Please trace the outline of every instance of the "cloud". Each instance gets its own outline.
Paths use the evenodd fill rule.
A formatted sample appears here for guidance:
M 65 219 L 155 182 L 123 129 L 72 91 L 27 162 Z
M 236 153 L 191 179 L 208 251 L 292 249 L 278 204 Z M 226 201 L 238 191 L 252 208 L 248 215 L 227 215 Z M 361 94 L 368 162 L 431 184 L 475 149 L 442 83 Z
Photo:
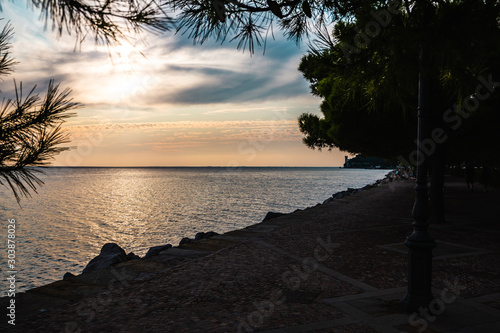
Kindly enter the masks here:
M 212 128 L 217 129 L 246 128 L 279 127 L 296 126 L 297 122 L 294 120 L 257 120 L 253 121 L 244 120 L 240 121 L 186 121 L 168 122 L 146 123 L 112 123 L 92 125 L 69 126 L 65 126 L 66 130 L 74 132 L 114 131 L 117 132 L 123 131 L 125 132 L 138 130 L 157 129 L 167 128 L 170 129 L 208 129 Z
M 164 81 L 170 83 L 162 87 L 155 87 L 148 95 L 148 103 L 157 104 L 203 105 L 203 104 L 259 102 L 264 101 L 289 98 L 309 94 L 307 84 L 296 68 L 298 64 L 298 57 L 296 56 L 288 60 L 284 59 L 261 58 L 259 62 L 247 59 L 241 59 L 237 57 L 231 62 L 227 62 L 227 67 L 221 67 L 220 59 L 218 67 L 196 65 L 167 65 L 165 69 L 168 75 L 164 76 Z M 187 86 L 172 85 L 173 80 L 189 82 Z
M 286 107 L 249 107 L 245 108 L 230 108 L 220 109 L 203 112 L 203 114 L 207 115 L 218 114 L 225 114 L 244 113 L 261 111 L 272 112 L 285 112 L 289 109 Z
M 74 51 L 75 41 L 73 36 L 66 36 L 56 39 L 54 33 L 48 32 L 43 33 L 43 23 L 36 20 L 36 13 L 26 10 L 27 15 L 23 22 L 22 16 L 16 15 L 17 28 L 20 32 L 14 54 L 21 63 L 15 75 L 18 81 L 23 80 L 25 88 L 38 84 L 42 91 L 48 80 L 52 78 L 73 90 L 74 99 L 90 108 L 102 110 L 113 109 L 125 109 L 130 116 L 145 111 L 165 114 L 165 106 L 223 106 L 219 109 L 231 109 L 233 104 L 253 103 L 258 105 L 265 101 L 287 100 L 293 97 L 309 95 L 308 86 L 296 69 L 303 50 L 281 37 L 268 39 L 265 56 L 258 51 L 254 56 L 237 51 L 234 43 L 221 44 L 213 41 L 208 41 L 202 45 L 194 45 L 186 36 L 169 33 L 148 36 L 148 44 L 137 43 L 137 50 L 126 45 L 110 50 L 102 46 L 96 46 L 89 42 L 83 44 L 80 51 Z M 235 115 L 242 112 L 221 112 L 201 110 L 197 112 L 207 116 Z M 7 95 L 12 97 L 13 87 L 4 84 Z M 192 119 L 198 115 L 190 111 Z M 17 8 L 11 12 L 16 13 Z
M 29 10 L 21 11 L 18 3 L 5 2 L 4 9 L 9 6 L 14 9 L 4 12 L 14 17 L 16 34 L 13 54 L 20 63 L 13 76 L 18 82 L 22 80 L 25 93 L 37 83 L 37 92 L 45 93 L 48 80 L 52 78 L 61 83 L 62 88 L 71 87 L 74 100 L 84 104 L 85 108 L 78 110 L 78 118 L 72 118 L 63 126 L 73 139 L 70 145 L 80 147 L 94 146 L 92 153 L 80 155 L 86 165 L 117 165 L 126 159 L 130 165 L 138 162 L 136 156 L 144 156 L 140 163 L 160 165 L 209 163 L 194 161 L 202 155 L 206 158 L 214 152 L 213 164 L 224 164 L 226 160 L 241 157 L 239 145 L 281 145 L 280 149 L 297 145 L 302 147 L 300 133 L 295 119 L 300 113 L 317 108 L 317 98 L 310 96 L 308 85 L 296 68 L 304 51 L 282 37 L 268 38 L 265 55 L 259 50 L 252 56 L 236 49 L 236 43 L 221 44 L 210 40 L 203 45 L 195 45 L 185 36 L 168 33 L 160 36 L 148 35 L 148 44 L 137 44 L 138 51 L 126 45 L 109 51 L 106 47 L 93 45 L 90 40 L 74 52 L 75 36 L 64 36 L 58 39 L 55 33 L 43 30 L 43 23 L 38 20 L 37 14 Z M 173 162 L 167 159 L 159 161 L 157 152 L 174 152 L 192 158 Z M 13 96 L 12 80 L 5 80 L 1 87 L 3 96 Z M 262 160 L 254 163 L 266 164 L 262 153 Z
M 282 142 L 293 141 L 300 141 L 301 135 L 295 120 L 268 120 L 266 121 L 188 121 L 153 123 L 135 123 L 65 126 L 64 130 L 71 135 L 72 145 L 77 145 L 83 142 L 98 141 L 100 145 L 112 145 L 119 137 L 121 141 L 125 139 L 131 144 L 141 144 L 145 146 L 158 146 L 157 143 L 176 145 L 180 143 L 202 145 L 211 145 L 218 142 L 234 143 L 244 141 L 278 141 Z

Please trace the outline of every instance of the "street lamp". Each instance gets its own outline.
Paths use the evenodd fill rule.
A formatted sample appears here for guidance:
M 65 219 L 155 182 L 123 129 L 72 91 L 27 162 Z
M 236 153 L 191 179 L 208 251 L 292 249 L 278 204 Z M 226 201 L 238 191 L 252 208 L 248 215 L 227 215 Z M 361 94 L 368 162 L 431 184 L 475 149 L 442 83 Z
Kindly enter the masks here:
M 428 136 L 429 111 L 428 92 L 428 73 L 426 43 L 427 27 L 434 9 L 429 2 L 422 0 L 416 3 L 412 11 L 422 24 L 421 29 L 422 34 L 419 61 L 418 109 L 417 152 L 417 177 L 415 191 L 415 201 L 412 213 L 414 220 L 413 224 L 414 230 L 407 238 L 404 244 L 409 248 L 408 275 L 408 282 L 407 293 L 402 302 L 404 309 L 408 312 L 414 312 L 421 307 L 426 308 L 433 299 L 432 290 L 432 250 L 436 245 L 434 240 L 428 233 L 430 211 L 429 206 L 427 180 L 428 160 L 421 148 L 422 143 Z

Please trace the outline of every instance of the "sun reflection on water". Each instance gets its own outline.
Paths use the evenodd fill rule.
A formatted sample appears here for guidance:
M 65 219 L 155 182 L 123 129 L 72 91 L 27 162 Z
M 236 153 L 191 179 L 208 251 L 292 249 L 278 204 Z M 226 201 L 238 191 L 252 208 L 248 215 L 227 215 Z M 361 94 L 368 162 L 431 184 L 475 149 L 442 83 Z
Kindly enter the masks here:
M 244 227 L 260 221 L 268 211 L 290 212 L 298 208 L 304 208 L 322 201 L 333 193 L 351 187 L 362 186 L 383 177 L 387 171 L 371 170 L 248 168 L 239 172 L 229 171 L 223 168 L 49 168 L 44 178 L 46 185 L 40 188 L 39 193 L 28 200 L 24 200 L 20 210 L 6 187 L 0 188 L 0 195 L 6 199 L 1 202 L 0 218 L 4 219 L 15 218 L 17 222 L 18 252 L 19 266 L 22 270 L 19 288 L 23 290 L 59 279 L 67 270 L 78 275 L 91 258 L 98 254 L 102 245 L 108 242 L 115 242 L 128 251 L 143 256 L 149 247 L 169 243 L 177 245 L 182 237 L 193 237 L 197 232 L 213 230 L 220 233 Z

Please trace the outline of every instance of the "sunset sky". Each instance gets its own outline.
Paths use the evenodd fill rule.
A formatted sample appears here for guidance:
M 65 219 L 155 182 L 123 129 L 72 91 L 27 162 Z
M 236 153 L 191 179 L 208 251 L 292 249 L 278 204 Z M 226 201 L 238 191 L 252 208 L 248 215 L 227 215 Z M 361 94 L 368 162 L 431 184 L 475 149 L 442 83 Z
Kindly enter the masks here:
M 303 112 L 319 113 L 320 99 L 309 94 L 308 83 L 297 69 L 301 56 L 307 52 L 306 43 L 297 47 L 294 42 L 286 41 L 277 30 L 275 40 L 269 39 L 265 54 L 259 48 L 253 56 L 236 49 L 235 43 L 221 45 L 214 42 L 195 46 L 186 36 L 170 34 L 145 36 L 148 44 L 138 41 L 136 47 L 125 44 L 109 51 L 105 46 L 97 46 L 91 41 L 83 43 L 80 50 L 75 51 L 75 37 L 66 35 L 59 38 L 39 20 L 39 13 L 26 8 L 25 1 L 2 2 L 1 24 L 11 21 L 15 32 L 12 53 L 19 63 L 14 74 L 5 78 L 1 84 L 2 93 L 7 96 L 13 92 L 13 78 L 22 83 L 25 94 L 37 83 L 37 92 L 43 93 L 49 79 L 54 79 L 64 87 L 72 88 L 74 100 L 85 104 L 76 117 L 70 119 L 64 127 L 71 135 L 72 150 L 59 155 L 52 165 L 67 166 L 339 166 L 343 164 L 345 152 L 313 151 L 302 144 L 296 118 Z

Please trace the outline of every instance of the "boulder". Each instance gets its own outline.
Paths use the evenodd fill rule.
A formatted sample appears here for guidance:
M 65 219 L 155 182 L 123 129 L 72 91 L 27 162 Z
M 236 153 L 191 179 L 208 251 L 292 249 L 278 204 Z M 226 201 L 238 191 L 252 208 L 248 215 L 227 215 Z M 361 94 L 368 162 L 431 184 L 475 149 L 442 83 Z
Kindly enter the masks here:
M 218 233 L 211 231 L 207 232 L 200 232 L 195 235 L 194 241 L 203 240 L 201 239 L 206 239 L 219 235 Z
M 195 236 L 194 240 L 197 241 L 203 239 L 207 238 L 206 237 L 206 234 L 203 232 L 198 232 Z
M 127 261 L 136 259 L 140 259 L 141 258 L 137 255 L 136 255 L 132 252 L 131 252 L 126 255 Z
M 326 204 L 329 203 L 333 201 L 333 198 L 331 197 L 329 198 L 328 198 L 322 202 L 324 203 L 322 204 Z
M 276 212 L 268 212 L 262 221 L 262 222 L 279 217 L 287 214 Z
M 179 247 L 180 246 L 184 244 L 189 244 L 193 242 L 193 240 L 189 238 L 185 237 L 184 238 L 183 237 L 179 243 Z
M 99 269 L 103 268 L 108 267 L 114 264 L 127 261 L 127 256 L 124 250 L 118 245 L 114 243 L 106 243 L 102 248 L 100 254 L 91 260 L 84 269 L 82 273 L 87 273 Z
M 339 192 L 338 192 L 332 195 L 332 198 L 335 199 L 339 199 L 349 195 L 349 192 L 347 191 L 341 191 Z
M 344 197 L 349 196 L 358 192 L 359 192 L 359 189 L 349 188 L 347 190 L 338 192 L 332 195 L 332 198 L 335 199 L 339 199 Z
M 63 280 L 68 280 L 73 277 L 75 277 L 75 275 L 70 272 L 66 272 L 63 277 Z
M 167 245 L 155 246 L 150 248 L 146 254 L 144 258 L 146 259 L 159 254 L 161 252 L 169 249 L 173 247 L 172 246 L 171 244 L 165 244 Z
M 219 234 L 213 231 L 210 231 L 205 233 L 205 238 L 209 238 L 219 235 Z

